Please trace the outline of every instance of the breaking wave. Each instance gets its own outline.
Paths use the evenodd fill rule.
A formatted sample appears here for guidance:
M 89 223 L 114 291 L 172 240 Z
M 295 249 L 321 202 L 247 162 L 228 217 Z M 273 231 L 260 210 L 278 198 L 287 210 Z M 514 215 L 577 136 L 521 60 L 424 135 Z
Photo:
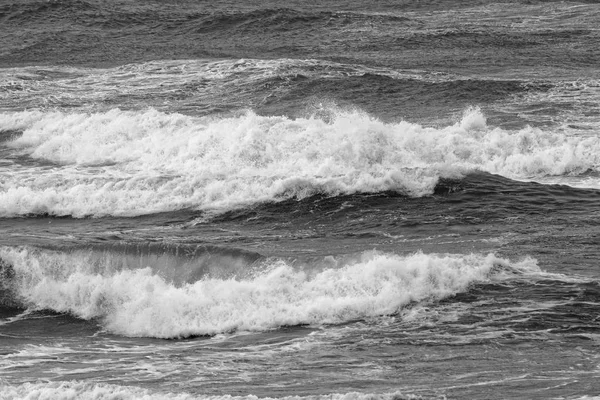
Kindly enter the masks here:
M 396 313 L 410 303 L 441 299 L 467 289 L 470 284 L 525 271 L 539 271 L 536 262 L 530 258 L 516 263 L 490 255 L 442 255 L 418 253 L 406 256 L 370 251 L 348 258 L 325 257 L 321 261 L 302 264 L 280 259 L 266 259 L 242 270 L 228 266 L 229 259 L 222 259 L 221 267 L 216 264 L 202 275 L 177 282 L 165 275 L 163 271 L 177 268 L 158 268 L 159 263 L 149 267 L 126 258 L 115 269 L 114 255 L 80 252 L 71 254 L 46 250 L 4 247 L 0 249 L 0 257 L 13 268 L 10 286 L 14 297 L 26 307 L 71 314 L 80 318 L 99 320 L 107 331 L 121 335 L 171 338 L 215 334 L 234 331 L 263 331 L 285 326 L 334 324 Z
M 535 128 L 512 131 L 489 127 L 483 114 L 477 109 L 467 110 L 460 122 L 439 129 L 406 122 L 386 123 L 361 113 L 337 113 L 329 122 L 316 118 L 263 117 L 250 112 L 242 116 L 226 118 L 195 117 L 164 113 L 151 109 L 144 111 L 123 111 L 115 109 L 104 113 L 76 113 L 27 111 L 0 114 L 0 130 L 23 133 L 2 144 L 12 153 L 7 159 L 12 163 L 3 172 L 0 188 L 0 217 L 29 214 L 71 215 L 76 217 L 113 215 L 128 216 L 190 208 L 203 210 L 228 209 L 269 201 L 310 196 L 319 193 L 329 195 L 389 191 L 416 197 L 431 194 L 440 178 L 459 177 L 473 171 L 484 171 L 515 179 L 529 179 L 580 174 L 598 170 L 600 163 L 600 139 L 596 137 L 572 137 Z
M 113 384 L 93 383 L 72 381 L 68 382 L 26 383 L 19 385 L 9 385 L 0 383 L 0 391 L 3 399 L 9 400 L 18 399 L 61 399 L 68 400 L 72 399 L 83 400 L 117 400 L 140 399 L 151 400 L 155 399 L 200 400 L 258 400 L 259 398 L 253 395 L 241 396 L 221 395 L 223 396 L 195 395 L 184 393 L 170 393 L 158 392 L 131 386 L 122 386 Z M 353 392 L 341 394 L 337 393 L 323 395 L 301 396 L 287 396 L 275 398 L 260 397 L 265 400 L 389 400 L 420 399 L 424 397 L 409 394 L 406 395 L 400 392 L 376 394 L 367 394 Z

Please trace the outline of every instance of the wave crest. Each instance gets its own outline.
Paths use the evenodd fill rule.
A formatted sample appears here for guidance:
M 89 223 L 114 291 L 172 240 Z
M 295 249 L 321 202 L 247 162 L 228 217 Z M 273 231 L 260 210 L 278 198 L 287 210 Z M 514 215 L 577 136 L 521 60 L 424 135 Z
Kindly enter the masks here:
M 251 395 L 241 396 L 221 395 L 204 395 L 198 396 L 186 393 L 173 393 L 157 392 L 133 386 L 122 386 L 113 384 L 95 383 L 88 383 L 80 381 L 64 382 L 26 383 L 19 385 L 9 385 L 0 383 L 0 390 L 3 394 L 3 399 L 7 400 L 28 398 L 43 399 L 58 398 L 67 400 L 71 399 L 100 400 L 117 400 L 140 399 L 152 400 L 156 399 L 191 400 L 195 399 L 208 400 L 259 400 L 257 396 Z M 351 392 L 349 393 L 334 393 L 322 395 L 298 396 L 287 396 L 275 398 L 269 397 L 260 397 L 265 400 L 390 400 L 419 399 L 423 396 L 412 395 L 399 392 L 375 394 Z M 435 398 L 445 398 L 443 395 Z
M 188 208 L 203 209 L 226 209 L 285 198 L 308 196 L 317 193 L 331 195 L 367 192 L 395 191 L 408 196 L 422 196 L 432 193 L 439 178 L 459 177 L 472 171 L 483 171 L 518 179 L 575 174 L 598 169 L 600 162 L 600 140 L 596 137 L 571 137 L 534 128 L 511 131 L 488 127 L 483 114 L 477 109 L 467 110 L 461 121 L 445 128 L 433 128 L 407 122 L 385 123 L 361 113 L 339 113 L 329 122 L 314 118 L 263 117 L 250 112 L 238 117 L 224 118 L 198 118 L 150 110 L 134 112 L 115 109 L 105 113 L 86 114 L 32 111 L 0 114 L 0 130 L 23 131 L 22 135 L 5 143 L 13 152 L 29 157 L 31 163 L 5 171 L 0 198 L 0 216 L 46 213 L 57 215 L 118 215 L 129 216 Z
M 84 319 L 99 319 L 105 328 L 111 332 L 128 336 L 147 336 L 165 338 L 210 335 L 233 331 L 262 331 L 288 325 L 311 325 L 332 324 L 396 313 L 407 304 L 446 297 L 465 290 L 470 284 L 486 280 L 505 271 L 537 270 L 534 259 L 515 264 L 491 255 L 431 255 L 419 253 L 407 256 L 366 251 L 348 262 L 329 257 L 316 264 L 298 266 L 284 260 L 267 260 L 243 274 L 223 278 L 207 274 L 199 280 L 177 285 L 149 267 L 114 270 L 91 264 L 82 256 L 20 248 L 5 248 L 0 251 L 0 256 L 15 268 L 14 290 L 23 302 L 33 308 L 69 313 Z

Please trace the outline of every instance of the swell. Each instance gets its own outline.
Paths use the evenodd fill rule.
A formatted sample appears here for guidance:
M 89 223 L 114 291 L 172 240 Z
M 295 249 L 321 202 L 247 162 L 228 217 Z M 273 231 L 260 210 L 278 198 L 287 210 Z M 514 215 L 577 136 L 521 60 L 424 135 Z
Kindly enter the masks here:
M 4 18 L 6 22 L 13 23 L 23 23 L 35 19 L 40 19 L 44 17 L 51 19 L 58 17 L 66 18 L 69 13 L 81 13 L 81 12 L 96 9 L 90 3 L 78 0 L 70 1 L 51 0 L 49 1 L 41 1 L 23 2 L 4 4 L 0 7 L 0 15 Z
M 504 199 L 510 203 L 528 205 L 532 207 L 540 206 L 540 211 L 545 207 L 558 207 L 572 205 L 576 207 L 582 207 L 591 206 L 600 199 L 600 191 L 596 189 L 576 188 L 566 185 L 553 184 L 549 185 L 532 182 L 515 181 L 498 175 L 483 173 L 473 173 L 460 180 L 450 179 L 442 179 L 436 187 L 435 194 L 442 195 L 454 195 L 453 201 L 471 201 L 475 202 L 496 197 Z
M 146 25 L 149 29 L 164 28 L 185 31 L 192 29 L 198 32 L 223 31 L 247 31 L 257 32 L 263 28 L 286 31 L 293 29 L 310 29 L 311 24 L 345 25 L 354 21 L 375 23 L 388 22 L 396 23 L 410 21 L 406 17 L 390 14 L 376 13 L 370 14 L 357 11 L 323 11 L 280 7 L 276 8 L 251 8 L 244 10 L 219 9 L 218 7 L 202 8 L 188 6 L 174 7 L 172 5 L 158 6 L 150 4 L 120 7 L 113 6 L 94 1 L 67 1 L 52 0 L 10 4 L 0 7 L 0 17 L 4 17 L 5 21 L 12 24 L 20 24 L 34 22 L 43 23 L 63 21 L 73 25 L 72 15 L 79 15 L 77 22 L 81 21 L 88 27 L 98 26 L 106 28 L 131 28 L 137 25 Z
M 196 32 L 231 30 L 235 31 L 236 33 L 241 32 L 255 33 L 266 27 L 271 30 L 281 30 L 286 31 L 291 29 L 304 28 L 310 27 L 310 24 L 332 15 L 331 13 L 313 13 L 284 8 L 277 9 L 267 9 L 253 10 L 248 12 L 218 13 L 200 16 L 192 18 L 193 22 L 190 24 L 189 28 Z
M 175 11 L 175 8 L 167 6 L 163 10 L 142 5 L 137 7 L 133 7 L 125 5 L 112 5 L 108 2 L 73 0 L 68 1 L 54 0 L 47 1 L 33 1 L 13 3 L 0 6 L 0 17 L 3 17 L 5 23 L 16 26 L 30 25 L 52 31 L 57 30 L 60 24 L 69 31 L 79 31 L 85 28 L 119 29 L 131 29 L 139 25 L 157 26 L 156 21 L 167 20 L 168 11 Z
M 6 99 L 0 102 L 0 107 L 16 110 L 53 107 L 66 110 L 72 109 L 105 111 L 113 106 L 125 110 L 141 110 L 148 107 L 171 112 L 175 111 L 190 115 L 208 115 L 227 112 L 234 114 L 249 108 L 261 115 L 284 115 L 294 118 L 315 114 L 331 119 L 335 113 L 328 104 L 337 104 L 338 108 L 361 109 L 372 115 L 387 121 L 396 121 L 400 118 L 446 123 L 473 103 L 485 107 L 506 99 L 534 95 L 540 96 L 554 87 L 550 83 L 504 79 L 464 78 L 441 73 L 383 68 L 372 68 L 356 64 L 345 64 L 316 60 L 277 59 L 273 60 L 214 60 L 158 61 L 104 69 L 90 69 L 66 67 L 10 69 L 0 79 L 0 91 L 6 91 Z
M 298 5 L 292 8 L 268 4 L 261 8 L 246 6 L 236 10 L 226 5 L 216 5 L 199 7 L 191 2 L 187 4 L 126 4 L 112 5 L 108 2 L 75 0 L 70 1 L 50 0 L 11 3 L 0 6 L 0 18 L 4 18 L 5 22 L 16 25 L 31 23 L 66 23 L 71 26 L 83 25 L 88 27 L 117 28 L 134 28 L 140 26 L 147 26 L 148 30 L 167 29 L 187 32 L 191 29 L 200 32 L 227 31 L 237 33 L 259 32 L 265 28 L 284 32 L 296 29 L 327 28 L 338 28 L 354 24 L 380 24 L 424 25 L 418 20 L 414 21 L 407 16 L 414 16 L 413 11 L 422 11 L 423 6 L 431 11 L 439 8 L 448 12 L 448 5 L 443 3 L 430 2 L 425 5 L 407 2 L 400 4 L 379 4 L 367 11 L 362 7 L 349 4 L 328 5 L 323 7 Z M 470 2 L 453 2 L 450 9 L 473 8 L 486 5 L 487 1 Z M 468 35 L 465 31 L 448 30 L 431 36 L 450 37 Z M 582 29 L 572 29 L 573 34 L 586 34 L 590 32 Z M 563 33 L 568 35 L 572 31 L 567 30 Z M 74 15 L 79 17 L 74 24 Z M 538 2 L 528 2 L 529 6 Z M 543 31 L 542 35 L 551 33 Z
M 0 8 L 0 17 L 9 29 L 0 61 L 2 65 L 50 64 L 61 65 L 115 65 L 142 60 L 206 58 L 232 58 L 251 57 L 268 59 L 285 57 L 347 60 L 370 65 L 389 65 L 463 71 L 467 62 L 471 70 L 487 71 L 490 65 L 513 68 L 515 63 L 529 67 L 547 63 L 550 58 L 553 64 L 569 68 L 577 66 L 580 72 L 599 62 L 594 48 L 587 45 L 596 41 L 594 10 L 577 12 L 584 21 L 574 19 L 566 25 L 561 21 L 563 14 L 568 21 L 572 11 L 563 5 L 550 20 L 536 18 L 542 12 L 531 5 L 514 4 L 516 10 L 507 17 L 505 7 L 481 3 L 456 3 L 440 12 L 421 13 L 420 6 L 382 4 L 366 11 L 362 7 L 349 3 L 282 8 L 277 4 L 268 4 L 263 7 L 196 4 L 192 2 L 160 4 L 151 2 L 120 4 L 96 1 L 33 1 L 6 5 Z M 19 29 L 27 29 L 28 41 L 23 41 Z M 455 56 L 458 50 L 469 52 L 467 58 Z M 505 24 L 489 23 L 494 18 L 508 20 Z M 457 16 L 465 28 L 455 29 Z M 434 9 L 439 6 L 428 2 L 426 7 Z M 519 27 L 515 33 L 513 22 Z M 461 13 L 465 7 L 470 13 Z M 98 46 L 99 37 L 103 46 Z
M 585 240 L 585 229 L 596 229 L 595 219 L 589 217 L 597 212 L 597 205 L 600 200 L 600 191 L 596 189 L 575 188 L 564 185 L 552 185 L 516 181 L 497 175 L 479 172 L 468 174 L 462 178 L 443 178 L 439 180 L 430 196 L 412 199 L 394 191 L 371 193 L 342 194 L 334 196 L 319 194 L 302 199 L 290 199 L 277 202 L 269 202 L 194 219 L 188 225 L 199 229 L 215 224 L 233 227 L 239 223 L 248 228 L 265 229 L 283 233 L 299 229 L 298 236 L 306 231 L 316 235 L 320 226 L 328 226 L 328 234 L 342 238 L 371 237 L 372 243 L 383 241 L 391 235 L 407 238 L 413 229 L 424 235 L 434 235 L 440 229 L 455 225 L 462 226 L 465 231 L 469 225 L 487 226 L 487 231 L 493 231 L 502 226 L 515 231 L 522 230 L 524 226 L 543 226 L 547 229 L 560 221 L 570 221 L 580 227 L 582 237 L 578 239 L 572 235 L 567 238 L 574 244 L 579 240 Z M 514 251 L 514 243 L 506 251 Z M 554 237 L 558 244 L 559 234 Z M 530 238 L 522 238 L 522 243 Z
M 438 32 L 428 32 L 416 33 L 412 35 L 395 39 L 394 44 L 408 49 L 425 47 L 438 48 L 445 46 L 452 48 L 463 48 L 472 50 L 478 48 L 491 48 L 496 47 L 506 49 L 520 49 L 546 46 L 550 43 L 560 41 L 571 41 L 576 42 L 585 41 L 586 37 L 593 37 L 595 32 L 591 29 L 566 29 L 555 29 L 538 32 L 531 32 L 525 31 L 513 33 L 497 32 L 490 33 L 483 31 L 455 30 L 449 29 Z
M 489 330 L 497 331 L 502 330 L 506 336 L 516 339 L 527 337 L 535 333 L 550 337 L 557 335 L 575 338 L 592 340 L 600 331 L 597 315 L 600 308 L 600 284 L 597 280 L 569 279 L 564 276 L 559 275 L 554 277 L 549 276 L 532 282 L 516 281 L 509 284 L 503 282 L 473 286 L 467 291 L 450 298 L 442 300 L 440 303 L 463 310 L 455 320 L 444 326 L 436 326 L 433 330 L 443 334 L 451 330 L 460 335 L 473 335 L 477 332 Z M 434 332 L 418 332 L 415 336 L 425 336 L 429 333 L 435 336 Z
M 161 4 L 109 5 L 94 1 L 13 3 L 0 9 L 4 23 L 16 31 L 27 27 L 29 41 L 23 42 L 18 34 L 8 35 L 6 42 L 6 51 L 0 58 L 0 63 L 5 65 L 44 64 L 116 65 L 134 61 L 176 58 L 188 59 L 192 58 L 253 57 L 271 58 L 277 53 L 291 56 L 307 53 L 310 40 L 332 34 L 345 29 L 359 29 L 375 24 L 398 25 L 408 23 L 406 18 L 393 15 L 389 16 L 356 12 L 338 12 L 280 8 L 232 9 L 226 6 L 210 6 Z M 100 36 L 103 46 L 96 46 Z
M 382 119 L 395 121 L 401 116 L 407 116 L 413 120 L 424 120 L 431 119 L 433 115 L 443 116 L 448 113 L 463 110 L 473 104 L 485 105 L 517 95 L 524 95 L 531 92 L 546 92 L 553 86 L 547 83 L 527 82 L 512 80 L 459 79 L 448 78 L 437 81 L 429 81 L 420 77 L 415 79 L 403 78 L 370 72 L 344 77 L 314 77 L 302 75 L 300 71 L 293 74 L 274 77 L 265 81 L 263 87 L 268 89 L 261 98 L 261 102 L 252 106 L 261 114 L 300 116 L 297 111 L 306 109 L 307 99 L 314 99 L 315 104 L 321 102 L 323 98 L 330 99 L 342 108 L 359 108 Z

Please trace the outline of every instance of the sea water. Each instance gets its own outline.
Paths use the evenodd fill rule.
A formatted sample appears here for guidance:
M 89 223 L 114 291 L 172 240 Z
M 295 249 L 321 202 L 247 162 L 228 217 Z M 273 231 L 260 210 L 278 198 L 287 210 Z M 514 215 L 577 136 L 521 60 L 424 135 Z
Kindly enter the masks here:
M 488 1 L 273 2 L 88 0 L 0 1 L 0 397 L 4 399 L 286 399 L 290 400 L 503 399 L 590 399 L 600 395 L 600 32 L 600 4 L 593 1 L 539 1 L 499 3 Z

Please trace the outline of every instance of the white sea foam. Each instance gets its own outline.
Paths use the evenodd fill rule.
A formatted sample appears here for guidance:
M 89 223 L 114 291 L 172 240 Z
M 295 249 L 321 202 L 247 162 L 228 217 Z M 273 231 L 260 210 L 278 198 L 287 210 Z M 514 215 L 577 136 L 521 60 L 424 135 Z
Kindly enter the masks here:
M 330 123 L 316 118 L 263 117 L 250 112 L 238 117 L 215 119 L 163 113 L 152 109 L 141 111 L 121 111 L 116 109 L 103 113 L 74 113 L 30 111 L 0 114 L 0 130 L 22 130 L 24 135 L 7 143 L 11 150 L 39 162 L 3 169 L 0 181 L 0 217 L 36 213 L 81 216 L 123 215 L 128 216 L 187 208 L 204 209 L 228 209 L 258 202 L 323 193 L 330 195 L 393 190 L 410 196 L 430 195 L 440 177 L 451 177 L 477 170 L 500 174 L 510 178 L 519 179 L 577 174 L 589 170 L 598 171 L 600 164 L 600 139 L 596 137 L 573 137 L 533 128 L 511 131 L 488 127 L 480 110 L 468 110 L 459 123 L 443 128 L 430 128 L 408 122 L 385 123 L 360 113 L 339 113 Z
M 514 264 L 491 255 L 430 255 L 419 253 L 408 256 L 371 252 L 360 254 L 352 261 L 329 260 L 330 267 L 294 267 L 282 260 L 268 260 L 250 275 L 219 279 L 208 274 L 199 280 L 183 284 L 174 284 L 149 267 L 145 268 L 113 270 L 108 260 L 104 265 L 100 259 L 91 265 L 88 258 L 77 255 L 23 248 L 1 248 L 0 257 L 14 266 L 15 273 L 14 290 L 21 301 L 33 308 L 46 309 L 70 313 L 84 319 L 98 318 L 108 331 L 126 336 L 146 336 L 166 338 L 216 334 L 233 331 L 263 331 L 287 325 L 309 324 L 314 325 L 337 323 L 395 313 L 409 303 L 443 298 L 464 290 L 472 283 L 492 279 L 499 279 L 508 271 L 538 271 L 535 261 L 530 259 Z
M 118 400 L 141 399 L 149 400 L 156 399 L 189 400 L 195 399 L 208 400 L 260 400 L 256 395 L 239 396 L 223 395 L 222 396 L 196 395 L 185 393 L 177 393 L 159 392 L 132 386 L 121 386 L 112 384 L 92 383 L 86 383 L 78 381 L 68 381 L 67 382 L 27 383 L 19 385 L 0 384 L 0 398 L 4 400 L 15 400 L 19 399 L 26 400 L 53 400 L 57 399 L 70 400 Z M 404 394 L 400 392 L 374 394 L 352 392 L 343 394 L 337 393 L 323 395 L 301 396 L 287 396 L 276 398 L 260 397 L 265 400 L 353 400 L 386 400 L 419 399 L 423 397 L 416 395 Z

